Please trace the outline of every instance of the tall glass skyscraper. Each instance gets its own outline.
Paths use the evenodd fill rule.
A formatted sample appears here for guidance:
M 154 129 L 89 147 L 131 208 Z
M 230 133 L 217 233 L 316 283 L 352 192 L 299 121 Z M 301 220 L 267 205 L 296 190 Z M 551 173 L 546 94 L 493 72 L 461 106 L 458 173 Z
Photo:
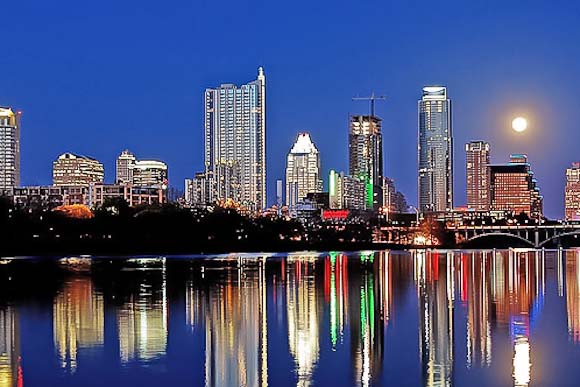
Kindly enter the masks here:
M 231 200 L 250 210 L 259 210 L 266 207 L 266 178 L 265 137 L 266 123 L 265 88 L 266 82 L 263 68 L 259 67 L 257 79 L 241 86 L 230 84 L 223 84 L 213 89 L 205 89 L 205 160 L 206 172 L 213 174 L 215 181 L 215 200 Z
M 0 107 L 0 195 L 12 190 L 16 186 L 20 186 L 20 127 L 19 123 L 20 113 L 15 113 L 9 108 Z
M 418 117 L 419 125 L 418 148 L 418 184 L 419 208 L 421 212 L 433 212 L 453 210 L 453 148 L 451 102 L 447 95 L 447 87 L 437 86 L 423 87 L 423 96 L 418 102 Z
M 381 123 L 381 119 L 379 117 L 372 115 L 365 116 L 361 115 L 354 115 L 350 117 L 349 134 L 349 172 L 350 176 L 354 177 L 365 183 L 366 209 L 376 209 L 382 205 L 383 162 Z
M 320 158 L 319 152 L 308 133 L 300 133 L 295 143 L 291 149 L 287 157 L 286 178 L 286 203 L 290 209 L 293 209 L 297 203 L 306 198 L 308 193 L 322 192 L 322 186 Z

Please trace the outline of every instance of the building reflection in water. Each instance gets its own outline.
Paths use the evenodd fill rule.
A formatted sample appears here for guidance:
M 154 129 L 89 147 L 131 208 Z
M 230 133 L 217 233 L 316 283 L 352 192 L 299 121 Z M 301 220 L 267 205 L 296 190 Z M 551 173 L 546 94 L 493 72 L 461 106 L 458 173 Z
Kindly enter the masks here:
M 383 252 L 360 252 L 360 265 L 351 267 L 349 293 L 350 307 L 350 335 L 352 364 L 356 385 L 367 386 L 375 382 L 381 377 L 384 350 L 383 297 L 386 291 L 383 287 L 386 261 L 391 258 Z
M 77 359 L 79 351 L 104 346 L 104 299 L 102 293 L 96 291 L 91 278 L 88 274 L 91 265 L 90 260 L 82 259 L 67 258 L 60 261 L 59 265 L 75 273 L 65 281 L 60 291 L 56 294 L 53 304 L 53 335 L 55 347 L 60 365 L 65 370 L 69 372 L 75 372 L 78 366 Z
M 473 366 L 486 367 L 490 366 L 492 358 L 491 314 L 492 310 L 492 303 L 489 265 L 493 261 L 492 252 L 480 251 L 475 252 L 462 253 L 459 262 L 459 277 L 458 281 L 461 294 L 461 300 L 467 303 L 467 369 Z
M 453 328 L 454 268 L 454 258 L 452 252 L 444 253 L 420 250 L 415 252 L 415 277 L 417 281 L 419 308 L 420 355 L 422 363 L 423 378 L 425 386 L 451 386 L 453 382 L 453 368 L 454 364 L 453 349 L 454 339 Z
M 319 339 L 322 304 L 322 298 L 318 293 L 318 289 L 316 285 L 316 266 L 319 255 L 299 255 L 289 254 L 286 260 L 286 272 L 285 276 L 286 300 L 288 323 L 288 336 L 290 352 L 294 359 L 296 366 L 297 386 L 307 386 L 311 384 L 313 373 L 319 356 L 320 348 Z
M 580 343 L 580 251 L 576 250 L 571 250 L 565 252 L 566 290 L 566 301 L 567 313 L 568 333 L 571 340 L 575 343 Z
M 260 257 L 239 261 L 238 267 L 226 267 L 222 270 L 208 271 L 206 275 L 205 306 L 200 311 L 205 314 L 206 341 L 205 358 L 205 370 L 206 386 L 267 386 L 268 382 L 267 324 L 266 301 L 265 258 Z M 195 313 L 195 303 L 191 299 L 189 314 Z M 191 297 L 197 297 L 194 291 Z M 220 276 L 217 280 L 213 276 Z
M 139 274 L 136 289 L 132 289 L 128 298 L 117 311 L 117 325 L 119 340 L 120 359 L 123 364 L 133 361 L 145 363 L 165 355 L 167 343 L 167 322 L 168 318 L 166 276 L 166 263 L 164 258 L 158 259 L 133 259 L 128 261 L 134 271 Z
M 4 306 L 0 308 L 0 387 L 19 387 L 23 385 L 23 374 L 21 366 L 20 347 L 20 331 L 18 315 L 13 307 L 9 306 Z
M 332 350 L 336 352 L 337 344 L 343 344 L 345 323 L 348 315 L 348 260 L 346 255 L 340 253 L 332 252 L 324 259 L 324 291 L 325 301 L 329 306 L 329 327 Z

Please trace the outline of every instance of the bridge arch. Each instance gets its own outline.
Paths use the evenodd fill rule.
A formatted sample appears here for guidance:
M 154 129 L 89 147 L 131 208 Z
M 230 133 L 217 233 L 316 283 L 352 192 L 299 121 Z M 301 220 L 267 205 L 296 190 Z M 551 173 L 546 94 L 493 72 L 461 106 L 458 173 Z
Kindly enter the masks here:
M 567 232 L 560 234 L 556 234 L 543 241 L 539 244 L 539 247 L 543 247 L 544 246 L 550 242 L 561 238 L 564 237 L 571 236 L 580 235 L 580 230 L 574 230 L 576 231 Z
M 476 240 L 487 237 L 498 236 L 502 236 L 514 239 L 517 239 L 523 242 L 532 247 L 535 247 L 534 243 L 531 241 L 525 238 L 515 234 L 503 232 L 492 232 L 488 233 L 478 234 L 464 241 L 463 243 L 467 243 Z

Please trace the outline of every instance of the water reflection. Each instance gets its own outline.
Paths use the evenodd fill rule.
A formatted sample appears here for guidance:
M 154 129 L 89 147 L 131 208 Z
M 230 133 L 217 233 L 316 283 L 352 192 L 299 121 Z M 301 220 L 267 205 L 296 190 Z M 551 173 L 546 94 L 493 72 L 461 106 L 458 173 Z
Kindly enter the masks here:
M 290 352 L 295 362 L 298 381 L 296 386 L 310 386 L 312 376 L 319 354 L 320 312 L 322 299 L 318 293 L 321 289 L 316 286 L 315 275 L 317 260 L 317 255 L 289 255 L 287 259 L 285 283 L 288 324 L 288 337 Z
M 205 386 L 266 386 L 268 382 L 268 357 L 265 272 L 261 259 L 240 262 L 240 267 L 209 271 L 204 276 L 206 282 L 205 309 Z M 190 310 L 195 310 L 196 301 L 190 300 Z M 190 290 L 189 294 L 194 296 L 201 293 Z
M 167 344 L 167 326 L 168 318 L 166 272 L 166 263 L 164 258 L 160 260 L 130 260 L 127 271 L 136 276 L 135 281 L 130 283 L 129 294 L 117 311 L 117 328 L 119 340 L 119 354 L 121 363 L 125 364 L 132 361 L 146 363 L 165 355 Z
M 67 259 L 60 261 L 60 265 L 75 274 L 65 280 L 61 290 L 56 294 L 53 304 L 53 336 L 60 367 L 69 372 L 75 372 L 78 364 L 78 351 L 100 347 L 104 346 L 104 301 L 102 293 L 96 291 L 89 273 L 91 265 L 91 260 Z
M 0 387 L 22 385 L 23 375 L 37 372 L 47 385 L 88 385 L 102 369 L 116 379 L 126 371 L 142 385 L 158 385 L 162 379 L 150 379 L 157 373 L 163 377 L 180 372 L 173 380 L 190 380 L 193 385 L 222 386 L 312 385 L 336 382 L 341 385 L 422 385 L 427 386 L 564 384 L 570 376 L 539 363 L 557 357 L 573 375 L 576 369 L 569 365 L 580 359 L 580 251 L 535 251 L 531 250 L 443 251 L 419 250 L 410 252 L 300 253 L 270 257 L 263 255 L 231 255 L 208 259 L 158 258 L 136 259 L 87 259 L 71 258 L 53 262 L 52 282 L 39 289 L 32 308 L 16 295 L 27 289 L 29 283 L 19 273 L 30 269 L 16 259 L 0 267 Z M 45 349 L 43 339 L 45 334 L 50 344 Z M 558 356 L 566 349 L 568 357 Z
M 0 387 L 23 386 L 23 374 L 21 366 L 20 343 L 20 329 L 18 316 L 14 308 L 9 306 L 0 307 Z

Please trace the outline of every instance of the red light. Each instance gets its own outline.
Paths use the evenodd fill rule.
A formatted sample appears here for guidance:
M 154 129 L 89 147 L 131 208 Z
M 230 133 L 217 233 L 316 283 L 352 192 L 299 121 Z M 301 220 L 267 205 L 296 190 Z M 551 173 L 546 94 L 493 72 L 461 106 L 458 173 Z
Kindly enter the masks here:
M 348 217 L 349 211 L 347 210 L 324 210 L 322 216 L 323 214 L 323 219 L 345 219 Z

